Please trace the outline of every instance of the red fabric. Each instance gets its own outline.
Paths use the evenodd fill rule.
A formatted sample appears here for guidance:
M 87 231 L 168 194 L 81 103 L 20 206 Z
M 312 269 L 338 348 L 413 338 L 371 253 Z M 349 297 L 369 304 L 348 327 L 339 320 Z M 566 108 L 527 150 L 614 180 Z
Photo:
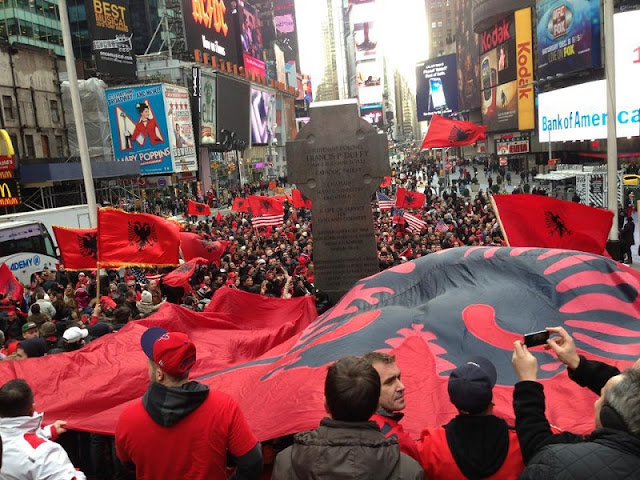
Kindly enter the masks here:
M 385 176 L 382 183 L 380 184 L 380 188 L 387 188 L 391 186 L 391 177 L 389 176 Z
M 523 247 L 543 247 L 576 250 L 601 255 L 604 250 L 613 219 L 613 213 L 607 210 L 587 206 L 574 202 L 560 200 L 538 195 L 519 194 L 515 195 L 493 195 L 497 213 L 504 229 L 505 236 L 510 246 Z
M 210 207 L 206 204 L 193 201 L 189 199 L 188 204 L 188 212 L 187 212 L 189 216 L 208 216 L 212 213 Z
M 240 212 L 245 212 L 245 213 L 249 211 L 249 204 L 245 198 L 237 197 L 235 197 L 233 203 L 231 210 L 233 211 Z
M 222 222 L 223 222 L 224 218 L 220 211 L 219 210 L 216 216 L 216 221 L 219 226 Z
M 2 263 L 0 266 L 0 292 L 4 293 L 6 297 L 19 302 L 23 300 L 24 289 L 23 285 L 19 282 L 6 264 Z
M 478 125 L 472 122 L 455 120 L 444 118 L 438 115 L 433 115 L 429 128 L 420 149 L 439 148 L 470 145 L 480 140 L 485 140 L 487 126 L 483 125 Z
M 46 443 L 47 440 L 39 436 L 35 433 L 26 433 L 22 436 L 28 444 L 34 449 L 35 449 L 44 443 Z M 56 428 L 52 428 L 52 433 L 55 429 Z
M 408 191 L 402 187 L 397 189 L 396 203 L 396 207 L 405 209 L 406 208 L 412 208 L 417 209 L 422 207 L 425 201 L 426 195 L 418 192 Z
M 195 258 L 203 258 L 206 262 L 220 265 L 220 260 L 230 242 L 226 241 L 214 241 L 208 240 L 195 233 L 180 232 L 180 245 L 184 259 L 189 261 Z
M 198 264 L 209 263 L 205 258 L 197 257 L 190 260 L 168 274 L 162 279 L 162 284 L 174 287 L 181 287 L 185 288 L 185 292 L 189 288 L 190 280 L 197 267 Z
M 257 441 L 236 401 L 222 392 L 210 391 L 206 400 L 197 409 L 174 425 L 169 427 L 161 426 L 151 419 L 140 400 L 128 405 L 118 421 L 116 432 L 116 449 L 118 457 L 125 462 L 133 462 L 136 467 L 136 478 L 152 480 L 167 478 L 175 479 L 182 478 L 197 480 L 226 478 L 227 449 L 235 458 L 246 454 L 256 445 Z
M 419 462 L 419 454 L 416 446 L 416 442 L 412 439 L 408 433 L 404 431 L 403 427 L 397 420 L 376 413 L 370 418 L 377 423 L 384 436 L 388 438 L 394 435 L 397 439 L 401 452 L 407 454 L 415 460 Z
M 251 195 L 248 196 L 248 200 L 252 215 L 255 217 L 259 217 L 265 215 L 275 215 L 284 213 L 283 199 L 276 197 L 257 196 Z
M 53 231 L 56 238 L 63 264 L 67 270 L 85 270 L 96 269 L 97 255 L 97 229 L 77 229 L 55 226 L 53 226 Z
M 304 196 L 301 191 L 297 189 L 293 189 L 292 194 L 293 204 L 294 208 L 303 208 L 312 209 L 312 201 Z
M 423 431 L 417 445 L 419 456 L 418 460 L 425 472 L 425 478 L 445 478 L 449 480 L 466 480 L 467 478 L 460 470 L 449 448 L 444 427 L 429 429 Z M 505 460 L 500 469 L 494 474 L 485 478 L 489 480 L 506 479 L 516 479 L 524 468 L 519 442 L 515 430 L 509 430 L 509 449 Z
M 175 224 L 155 215 L 135 213 L 127 213 L 119 210 L 99 208 L 98 213 L 98 260 L 102 266 L 124 266 L 131 265 L 142 266 L 146 265 L 165 266 L 178 265 L 180 240 L 179 231 Z

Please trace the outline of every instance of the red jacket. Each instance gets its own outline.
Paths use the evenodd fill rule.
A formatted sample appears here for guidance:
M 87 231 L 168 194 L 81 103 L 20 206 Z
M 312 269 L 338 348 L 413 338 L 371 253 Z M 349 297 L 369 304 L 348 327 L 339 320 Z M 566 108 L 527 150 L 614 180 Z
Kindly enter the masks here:
M 400 413 L 390 414 L 390 415 L 385 411 L 379 411 L 370 418 L 377 423 L 381 431 L 387 439 L 393 435 L 397 437 L 401 453 L 402 452 L 419 462 L 420 462 L 419 453 L 416 446 L 416 443 L 403 428 L 399 421 L 404 415 Z
M 419 453 L 419 461 L 425 472 L 425 478 L 455 480 L 467 480 L 468 477 L 463 474 L 453 455 L 447 439 L 446 426 L 432 429 L 427 429 L 422 432 L 421 437 L 417 444 L 417 449 Z M 495 473 L 489 476 L 477 476 L 487 480 L 498 480 L 517 479 L 524 468 L 519 442 L 515 430 L 511 429 L 508 432 L 508 448 L 504 461 Z M 465 455 L 471 454 L 466 450 Z

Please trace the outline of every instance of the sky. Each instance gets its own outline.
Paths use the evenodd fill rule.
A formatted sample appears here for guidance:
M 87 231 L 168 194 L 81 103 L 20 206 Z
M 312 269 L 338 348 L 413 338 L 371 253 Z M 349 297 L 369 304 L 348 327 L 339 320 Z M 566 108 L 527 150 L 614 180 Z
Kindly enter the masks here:
M 415 91 L 415 64 L 427 58 L 428 42 L 426 15 L 424 0 L 376 0 L 379 10 L 380 20 L 376 23 L 382 26 L 380 39 L 387 57 L 387 62 L 398 69 L 400 73 L 404 75 L 413 91 Z M 326 0 L 295 0 L 298 31 L 298 37 L 302 72 L 311 75 L 313 84 L 317 84 L 316 79 L 322 78 L 324 71 L 324 60 L 321 30 L 322 21 L 326 18 Z

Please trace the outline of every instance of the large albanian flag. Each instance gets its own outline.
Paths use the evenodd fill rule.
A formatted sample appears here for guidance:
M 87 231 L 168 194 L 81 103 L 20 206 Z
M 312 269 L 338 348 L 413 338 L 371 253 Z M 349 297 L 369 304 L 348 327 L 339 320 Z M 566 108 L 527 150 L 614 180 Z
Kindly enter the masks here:
M 198 348 L 198 360 L 191 377 L 230 394 L 238 400 L 258 438 L 262 440 L 316 427 L 323 414 L 323 385 L 327 365 L 346 355 L 361 355 L 374 349 L 395 353 L 406 387 L 407 410 L 403 424 L 415 437 L 423 427 L 441 425 L 457 413 L 448 400 L 446 385 L 450 370 L 472 354 L 489 357 L 497 366 L 498 382 L 493 393 L 497 414 L 513 421 L 512 386 L 517 381 L 510 364 L 513 342 L 525 333 L 562 325 L 573 335 L 580 353 L 590 358 L 604 360 L 624 369 L 640 356 L 640 278 L 636 272 L 600 256 L 569 251 L 527 248 L 456 248 L 404 264 L 358 282 L 332 310 L 314 320 L 309 298 L 287 300 L 269 299 L 227 288 L 215 294 L 208 313 L 196 314 L 168 304 L 151 318 L 128 325 L 119 333 L 99 339 L 78 352 L 16 362 L 0 363 L 0 383 L 17 376 L 28 379 L 36 391 L 36 409 L 46 409 L 48 419 L 67 418 L 72 428 L 111 434 L 122 405 L 141 396 L 148 384 L 145 358 L 138 345 L 140 335 L 150 324 L 190 332 Z M 540 364 L 540 378 L 547 396 L 547 414 L 554 425 L 579 433 L 592 430 L 594 394 L 567 379 L 566 368 L 551 354 L 538 347 L 533 350 Z

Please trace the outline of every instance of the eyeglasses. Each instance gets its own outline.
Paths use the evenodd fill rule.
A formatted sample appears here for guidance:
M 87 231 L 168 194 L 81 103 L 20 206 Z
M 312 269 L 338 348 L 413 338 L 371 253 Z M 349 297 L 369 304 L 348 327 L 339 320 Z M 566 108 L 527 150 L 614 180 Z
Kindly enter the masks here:
M 127 288 L 135 288 L 135 284 L 131 285 L 127 285 Z

